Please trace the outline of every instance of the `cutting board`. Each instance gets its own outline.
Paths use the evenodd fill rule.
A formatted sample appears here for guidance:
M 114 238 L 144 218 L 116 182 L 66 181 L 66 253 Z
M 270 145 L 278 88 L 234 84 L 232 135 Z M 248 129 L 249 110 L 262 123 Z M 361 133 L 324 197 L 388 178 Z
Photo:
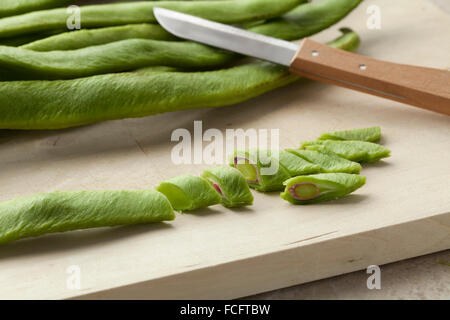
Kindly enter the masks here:
M 55 299 L 78 298 L 235 298 L 345 273 L 450 248 L 450 118 L 397 103 L 336 87 L 308 81 L 302 81 L 239 105 L 222 108 L 179 112 L 138 119 L 114 121 L 65 130 L 36 132 L 0 131 L 0 201 L 55 190 L 140 189 L 152 188 L 165 179 L 183 173 L 200 174 L 208 165 L 174 165 L 170 156 L 175 143 L 170 141 L 171 133 L 178 128 L 193 129 L 193 120 L 203 120 L 203 128 L 280 129 L 281 147 L 297 147 L 301 141 L 315 139 L 320 133 L 333 130 L 380 125 L 383 131 L 382 143 L 392 150 L 392 158 L 364 167 L 362 174 L 367 177 L 367 185 L 349 197 L 336 201 L 310 206 L 292 206 L 275 194 L 255 194 L 255 206 L 232 211 L 218 206 L 189 214 L 178 214 L 175 222 L 71 232 L 15 242 L 0 247 L 0 298 L 48 298 Z M 396 62 L 450 69 L 450 16 L 425 0 L 366 1 L 339 25 L 352 27 L 360 33 L 363 41 L 359 53 Z M 369 29 L 367 8 L 374 3 L 381 9 L 381 29 Z M 338 35 L 338 25 L 314 37 L 321 42 Z M 79 275 L 79 287 L 70 285 L 74 275 Z

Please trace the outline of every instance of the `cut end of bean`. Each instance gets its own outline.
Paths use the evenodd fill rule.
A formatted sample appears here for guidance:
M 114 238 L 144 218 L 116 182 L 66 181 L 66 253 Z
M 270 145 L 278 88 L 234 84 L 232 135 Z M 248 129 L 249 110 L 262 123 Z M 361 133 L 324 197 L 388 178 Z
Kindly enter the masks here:
M 258 172 L 257 167 L 256 165 L 251 163 L 249 159 L 240 157 L 235 157 L 234 161 L 234 165 L 236 169 L 240 171 L 243 175 L 248 183 L 252 183 L 255 184 L 259 183 Z
M 218 184 L 211 181 L 214 188 L 222 197 L 223 195 L 223 193 L 219 185 Z
M 320 195 L 320 191 L 319 187 L 315 184 L 311 183 L 298 183 L 291 187 L 289 190 L 291 194 L 295 199 L 303 201 L 307 200 L 311 200 L 316 198 Z

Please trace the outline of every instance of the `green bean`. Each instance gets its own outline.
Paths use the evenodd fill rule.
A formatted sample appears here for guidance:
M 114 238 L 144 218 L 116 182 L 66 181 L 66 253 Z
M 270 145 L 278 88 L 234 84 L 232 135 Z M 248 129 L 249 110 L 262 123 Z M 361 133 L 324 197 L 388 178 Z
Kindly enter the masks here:
M 0 18 L 22 14 L 28 12 L 47 9 L 53 8 L 60 7 L 76 2 L 76 0 L 1 0 L 0 7 Z
M 263 25 L 260 20 L 257 26 L 252 25 L 245 27 L 251 31 L 287 40 L 293 40 L 308 36 L 327 28 L 343 18 L 361 1 L 359 0 L 320 0 L 319 5 L 315 2 L 301 5 L 286 15 L 285 18 L 270 21 Z M 27 44 L 23 48 L 39 51 L 66 50 L 70 50 L 117 41 L 133 38 L 141 38 L 161 40 L 173 40 L 175 38 L 158 25 L 139 24 L 133 25 L 68 32 L 35 41 Z
M 129 39 L 75 50 L 40 52 L 12 47 L 0 46 L 0 69 L 3 73 L 3 80 L 42 79 L 69 79 L 101 74 L 133 70 L 142 67 L 160 65 L 188 68 L 204 68 L 221 66 L 234 59 L 234 54 L 197 43 L 184 41 L 180 42 L 139 39 Z
M 249 30 L 258 33 L 287 40 L 294 40 L 309 36 L 327 28 L 341 20 L 362 2 L 362 0 L 320 0 L 314 2 L 298 6 L 298 7 L 281 17 L 260 25 L 249 28 Z
M 63 33 L 51 36 L 46 38 L 31 42 L 21 46 L 20 48 L 38 51 L 72 50 L 109 43 L 111 42 L 129 39 L 137 39 L 168 40 L 174 40 L 178 39 L 158 25 L 152 24 L 133 24 L 135 25 L 116 26 L 97 29 L 87 29 Z
M 65 192 L 54 192 L 46 194 L 39 194 L 24 198 L 20 198 L 0 203 L 0 244 L 28 237 L 34 237 L 50 233 L 63 232 L 72 230 L 131 224 L 137 224 L 173 220 L 175 216 L 171 206 L 166 197 L 160 193 L 152 190 L 143 191 L 87 191 Z
M 361 165 L 360 164 L 343 158 L 339 156 L 332 152 L 325 150 L 301 150 L 287 149 L 287 151 L 308 161 L 320 166 L 320 172 L 325 173 L 334 173 L 338 172 L 349 173 L 359 173 L 361 169 Z
M 48 81 L 17 81 L 0 83 L 0 129 L 58 129 L 82 125 L 101 121 L 134 117 L 142 117 L 167 112 L 190 109 L 225 106 L 244 101 L 295 81 L 299 78 L 290 74 L 287 68 L 263 62 L 256 62 L 223 70 L 206 72 L 132 73 L 102 75 L 72 80 Z M 346 50 L 353 50 L 359 45 L 359 37 L 348 29 L 344 29 L 344 34 L 329 45 Z
M 229 0 L 225 1 L 172 1 L 115 3 L 111 4 L 81 6 L 81 28 L 88 28 L 102 27 L 140 23 L 157 23 L 152 10 L 156 6 L 171 9 L 224 23 L 236 23 L 277 17 L 299 5 L 303 0 Z M 63 9 L 44 10 L 28 13 L 22 15 L 0 19 L 0 38 L 16 36 L 31 33 L 35 33 L 57 29 L 66 28 L 66 22 L 70 15 Z
M 134 70 L 134 72 L 149 73 L 156 73 L 175 72 L 182 72 L 182 69 L 178 68 L 163 66 L 151 66 L 149 67 L 145 67 Z
M 161 183 L 156 189 L 167 197 L 174 209 L 178 211 L 190 211 L 218 204 L 221 202 L 221 197 L 219 194 L 208 181 L 200 177 L 188 175 L 181 175 L 168 180 Z
M 353 192 L 363 186 L 366 181 L 365 177 L 353 174 L 339 173 L 326 173 L 324 174 L 320 174 L 305 176 L 300 176 L 292 178 L 284 182 L 286 187 L 284 192 L 281 195 L 282 198 L 294 204 L 311 204 L 341 198 Z
M 365 128 L 350 130 L 336 131 L 322 134 L 318 139 L 321 140 L 350 140 L 359 141 L 374 142 L 378 142 L 381 138 L 381 128 L 378 126 L 374 127 Z
M 233 168 L 223 166 L 203 171 L 202 177 L 208 181 L 222 197 L 221 202 L 223 206 L 231 208 L 234 207 L 239 207 L 252 205 L 254 198 L 244 177 L 239 171 Z
M 343 158 L 353 161 L 362 163 L 365 162 L 374 162 L 390 156 L 390 151 L 381 145 L 370 142 L 360 141 L 346 141 L 324 140 L 319 140 L 311 142 L 306 142 L 302 144 L 302 148 L 305 148 L 309 150 L 326 150 L 334 153 Z
M 9 46 L 15 46 L 13 47 L 21 46 L 38 41 L 44 38 L 48 38 L 61 33 L 61 32 L 54 31 L 35 34 L 27 34 L 15 37 L 7 38 L 0 39 L 0 45 Z

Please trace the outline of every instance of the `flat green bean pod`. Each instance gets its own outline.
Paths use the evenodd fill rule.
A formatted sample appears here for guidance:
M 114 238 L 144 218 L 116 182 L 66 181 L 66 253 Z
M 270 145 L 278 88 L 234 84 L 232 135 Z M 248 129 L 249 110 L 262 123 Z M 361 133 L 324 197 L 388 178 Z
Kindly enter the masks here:
M 35 195 L 25 198 L 19 198 L 6 202 L 0 203 L 0 244 L 24 238 L 40 236 L 45 234 L 75 230 L 101 227 L 166 221 L 173 220 L 175 216 L 171 206 L 166 197 L 160 193 L 153 190 L 145 190 L 141 191 L 88 191 L 66 192 L 56 192 Z
M 41 10 L 59 7 L 63 7 L 71 3 L 77 2 L 75 0 L 1 0 L 0 5 L 0 18 L 17 15 L 33 11 Z
M 323 173 L 336 173 L 340 172 L 345 173 L 359 173 L 361 169 L 361 165 L 359 163 L 348 160 L 341 157 L 332 152 L 329 152 L 325 150 L 304 150 L 300 149 L 296 150 L 292 149 L 288 149 L 286 150 L 308 161 L 320 166 L 320 171 Z
M 221 203 L 222 197 L 213 187 L 208 181 L 200 177 L 189 175 L 180 175 L 161 183 L 156 189 L 167 197 L 174 209 L 178 211 L 190 211 L 210 206 Z
M 157 6 L 224 23 L 239 23 L 277 17 L 287 12 L 302 3 L 304 0 L 228 0 L 226 1 L 163 1 L 147 2 L 143 1 L 81 6 L 81 28 L 92 28 L 141 23 L 157 23 L 152 9 Z M 70 15 L 65 8 L 60 9 L 42 10 L 11 17 L 0 19 L 0 38 L 11 37 L 26 34 L 65 28 Z
M 302 147 L 311 150 L 322 150 L 322 148 L 326 150 L 334 153 L 343 158 L 353 161 L 362 163 L 365 162 L 374 162 L 390 156 L 390 151 L 381 145 L 369 142 L 361 141 L 347 141 L 325 140 L 319 140 L 315 141 L 302 143 Z
M 284 192 L 281 195 L 282 198 L 294 204 L 309 204 L 321 202 L 329 200 L 334 200 L 345 196 L 353 192 L 364 185 L 366 181 L 365 177 L 353 174 L 341 173 L 325 173 L 306 176 L 300 176 L 292 178 L 284 182 L 286 187 Z
M 374 127 L 364 128 L 349 130 L 336 131 L 322 134 L 317 140 L 346 140 L 359 141 L 374 142 L 378 142 L 381 138 L 381 129 L 378 125 Z
M 318 2 L 307 3 L 301 5 L 287 14 L 282 18 L 245 27 L 251 31 L 286 40 L 293 40 L 305 37 L 326 29 L 346 16 L 362 0 L 321 0 Z M 39 51 L 70 50 L 117 41 L 133 38 L 141 38 L 161 40 L 174 40 L 174 37 L 158 25 L 146 24 L 131 25 L 67 32 L 57 35 L 35 41 L 22 46 L 24 48 Z
M 226 207 L 239 207 L 252 205 L 254 198 L 244 177 L 239 171 L 233 168 L 221 166 L 211 169 L 205 170 L 202 175 L 202 177 L 211 183 L 211 184 L 222 197 L 221 203 Z
M 287 40 L 294 40 L 309 36 L 319 32 L 327 28 L 341 20 L 362 2 L 362 0 L 321 0 L 301 5 L 279 18 L 274 19 L 262 24 L 249 28 L 249 30 L 258 33 Z
M 176 40 L 177 38 L 158 25 L 154 24 L 132 24 L 134 25 L 117 26 L 94 29 L 85 29 L 57 34 L 43 39 L 42 37 L 37 40 L 32 42 L 30 41 L 24 45 L 20 48 L 38 51 L 73 50 L 93 46 L 129 39 L 141 39 L 164 40 L 170 41 L 172 40 Z
M 244 101 L 295 81 L 299 78 L 291 74 L 286 68 L 263 62 L 258 62 L 239 66 L 224 70 L 192 73 L 187 72 L 149 73 L 142 72 L 102 75 L 72 80 L 48 81 L 17 81 L 0 83 L 0 129 L 60 129 L 108 120 L 147 116 L 165 112 L 199 108 L 227 106 Z M 344 29 L 344 34 L 329 45 L 346 50 L 354 50 L 359 45 L 359 38 L 356 33 Z
M 190 68 L 204 68 L 221 66 L 234 59 L 234 54 L 197 43 L 184 41 L 180 42 L 139 39 L 129 39 L 75 50 L 40 52 L 13 47 L 0 46 L 0 69 L 4 80 L 45 79 L 70 79 L 102 74 L 133 70 L 142 67 L 159 65 Z

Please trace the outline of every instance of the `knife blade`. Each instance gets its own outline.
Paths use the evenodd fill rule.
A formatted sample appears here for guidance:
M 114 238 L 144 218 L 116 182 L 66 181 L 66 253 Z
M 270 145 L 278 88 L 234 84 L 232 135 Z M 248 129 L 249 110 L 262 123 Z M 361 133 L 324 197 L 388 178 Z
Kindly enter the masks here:
M 307 38 L 303 40 L 300 45 L 286 41 L 258 34 L 252 32 L 167 9 L 154 7 L 154 15 L 161 26 L 174 35 L 181 38 L 198 42 L 290 67 L 291 72 L 308 78 L 336 85 L 444 114 L 450 115 L 450 72 L 446 70 L 412 66 L 383 61 L 332 48 Z

